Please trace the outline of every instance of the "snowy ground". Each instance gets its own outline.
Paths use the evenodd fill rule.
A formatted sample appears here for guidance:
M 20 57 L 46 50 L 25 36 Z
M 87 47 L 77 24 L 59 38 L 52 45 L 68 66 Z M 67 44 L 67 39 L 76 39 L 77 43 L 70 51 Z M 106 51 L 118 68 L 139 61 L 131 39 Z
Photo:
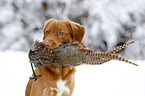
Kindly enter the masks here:
M 111 61 L 102 65 L 95 66 L 85 65 L 77 67 L 77 71 L 75 76 L 76 82 L 75 88 L 73 96 L 145 96 L 145 61 L 133 61 L 139 65 L 138 67 L 137 67 L 133 65 L 124 63 L 124 62 L 115 61 Z M 27 53 L 10 51 L 5 51 L 7 52 L 0 52 L 0 58 L 1 62 L 0 73 L 0 96 L 24 96 L 25 88 L 28 80 L 32 73 Z

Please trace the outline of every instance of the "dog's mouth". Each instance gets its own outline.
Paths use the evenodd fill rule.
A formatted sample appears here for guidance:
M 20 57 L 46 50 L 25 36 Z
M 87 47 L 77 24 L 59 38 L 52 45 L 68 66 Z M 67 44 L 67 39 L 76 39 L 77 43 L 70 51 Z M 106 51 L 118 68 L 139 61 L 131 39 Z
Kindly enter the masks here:
M 43 42 L 43 43 L 46 47 L 47 48 L 51 47 L 51 43 L 47 42 Z

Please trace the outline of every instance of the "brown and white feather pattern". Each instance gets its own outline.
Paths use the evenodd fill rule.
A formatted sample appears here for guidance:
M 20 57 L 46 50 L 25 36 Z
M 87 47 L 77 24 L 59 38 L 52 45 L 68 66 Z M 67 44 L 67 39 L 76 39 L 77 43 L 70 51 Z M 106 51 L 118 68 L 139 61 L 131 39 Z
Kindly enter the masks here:
M 58 47 L 54 49 L 51 49 L 47 48 L 47 46 L 41 42 L 36 41 L 35 43 L 30 50 L 29 54 L 30 62 L 33 63 L 34 63 L 35 67 L 44 67 L 50 65 L 48 64 L 52 64 L 56 66 L 77 66 L 81 64 L 97 65 L 102 64 L 111 60 L 117 60 L 132 64 L 138 66 L 138 65 L 126 59 L 119 56 L 121 54 L 114 54 L 117 52 L 123 49 L 134 42 L 130 42 L 117 47 L 110 51 L 104 52 L 95 52 L 89 49 L 84 45 L 80 43 L 70 43 L 61 45 Z

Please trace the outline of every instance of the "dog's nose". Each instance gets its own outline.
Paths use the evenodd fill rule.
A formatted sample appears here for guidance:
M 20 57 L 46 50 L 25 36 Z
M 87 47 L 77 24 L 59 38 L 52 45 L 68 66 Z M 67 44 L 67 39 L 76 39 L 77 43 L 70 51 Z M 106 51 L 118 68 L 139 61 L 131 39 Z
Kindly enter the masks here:
M 43 43 L 45 44 L 48 48 L 52 45 L 52 44 L 47 41 Z

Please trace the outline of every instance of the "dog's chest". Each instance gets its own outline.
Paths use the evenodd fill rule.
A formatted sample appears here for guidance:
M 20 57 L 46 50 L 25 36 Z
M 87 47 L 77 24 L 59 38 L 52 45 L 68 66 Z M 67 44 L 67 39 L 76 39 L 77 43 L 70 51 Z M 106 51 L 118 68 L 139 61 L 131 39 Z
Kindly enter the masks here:
M 70 92 L 70 90 L 66 85 L 66 81 L 64 81 L 61 79 L 59 79 L 56 83 L 56 88 L 52 87 L 48 87 L 43 90 L 43 96 L 63 96 L 63 94 L 67 94 L 65 96 L 67 95 L 68 96 L 69 96 Z

